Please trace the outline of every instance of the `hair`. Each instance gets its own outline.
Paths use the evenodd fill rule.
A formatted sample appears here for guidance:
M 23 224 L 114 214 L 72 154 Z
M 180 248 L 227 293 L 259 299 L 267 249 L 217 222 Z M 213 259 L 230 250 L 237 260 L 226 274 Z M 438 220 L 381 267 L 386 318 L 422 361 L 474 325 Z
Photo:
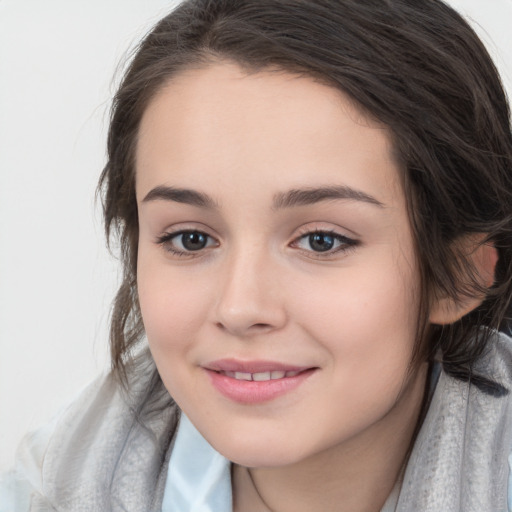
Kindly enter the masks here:
M 491 381 L 472 375 L 472 365 L 488 346 L 493 332 L 506 326 L 512 293 L 512 141 L 509 106 L 497 71 L 484 46 L 465 20 L 441 0 L 186 0 L 157 24 L 139 45 L 114 98 L 108 140 L 108 159 L 98 186 L 102 194 L 107 240 L 118 239 L 123 267 L 123 279 L 113 304 L 110 333 L 112 369 L 123 381 L 134 351 L 144 334 L 137 293 L 138 214 L 135 193 L 136 149 L 139 124 L 150 101 L 172 77 L 187 69 L 224 61 L 234 62 L 250 73 L 274 68 L 308 77 L 338 89 L 355 101 L 363 113 L 385 125 L 392 135 L 408 210 L 421 279 L 418 336 L 414 359 L 424 361 L 440 357 L 446 371 L 459 379 L 470 379 L 493 392 Z M 468 255 L 457 242 L 469 234 L 495 246 L 499 256 L 492 288 L 483 288 Z M 479 307 L 450 326 L 428 325 L 428 311 L 435 298 L 450 297 L 457 301 L 477 293 L 486 298 Z

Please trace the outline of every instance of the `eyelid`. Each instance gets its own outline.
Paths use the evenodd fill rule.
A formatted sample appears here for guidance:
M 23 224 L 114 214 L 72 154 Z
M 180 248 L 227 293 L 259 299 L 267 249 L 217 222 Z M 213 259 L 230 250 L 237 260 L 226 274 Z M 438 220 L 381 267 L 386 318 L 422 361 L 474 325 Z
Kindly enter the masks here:
M 351 240 L 358 240 L 362 237 L 356 232 L 343 226 L 338 225 L 330 222 L 325 222 L 318 221 L 306 223 L 301 226 L 295 230 L 297 233 L 294 238 L 317 232 L 325 233 L 329 233 L 335 235 Z
M 196 227 L 190 227 L 180 226 L 175 228 L 166 230 L 165 232 L 155 238 L 155 244 L 162 246 L 163 249 L 172 256 L 191 258 L 194 258 L 202 256 L 210 249 L 219 245 L 218 240 L 204 229 L 199 229 Z M 207 242 L 206 246 L 196 250 L 182 250 L 172 245 L 173 240 L 179 236 L 188 233 L 198 233 L 208 238 L 209 240 L 215 242 L 211 244 Z
M 299 227 L 288 246 L 297 250 L 304 254 L 308 257 L 314 259 L 327 259 L 336 257 L 340 257 L 362 243 L 352 231 L 342 228 L 335 228 L 317 223 L 313 223 Z M 220 243 L 217 237 L 211 234 L 206 226 L 202 227 L 181 224 L 168 229 L 156 237 L 155 243 L 163 247 L 166 252 L 173 256 L 190 258 L 194 258 L 203 256 L 213 248 L 218 247 Z M 315 234 L 321 234 L 333 237 L 337 242 L 337 246 L 331 249 L 327 249 L 324 251 L 315 251 L 313 248 L 309 249 L 299 246 L 299 243 L 307 237 Z M 181 249 L 177 247 L 172 243 L 174 239 L 186 233 L 198 233 L 207 237 L 208 241 L 205 246 L 195 250 L 191 249 Z M 349 231 L 350 235 L 344 234 Z
M 333 227 L 322 226 L 318 224 L 302 226 L 299 230 L 297 234 L 289 245 L 293 248 L 299 250 L 308 257 L 314 259 L 327 259 L 337 257 L 341 257 L 361 244 L 361 241 L 355 236 L 351 234 L 350 236 Z M 341 243 L 338 247 L 324 251 L 314 251 L 313 249 L 309 250 L 298 246 L 299 242 L 306 238 L 315 234 L 322 234 L 331 236 Z

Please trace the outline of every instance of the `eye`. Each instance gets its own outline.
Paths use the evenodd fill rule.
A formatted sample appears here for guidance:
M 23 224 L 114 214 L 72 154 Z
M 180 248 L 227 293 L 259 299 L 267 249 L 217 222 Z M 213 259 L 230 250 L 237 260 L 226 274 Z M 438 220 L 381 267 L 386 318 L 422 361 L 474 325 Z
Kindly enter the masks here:
M 313 231 L 305 234 L 296 239 L 292 245 L 302 250 L 317 253 L 326 253 L 326 255 L 332 254 L 347 250 L 358 244 L 358 241 L 355 240 L 335 232 L 325 231 Z
M 195 230 L 184 230 L 172 233 L 166 233 L 157 239 L 157 243 L 161 244 L 168 252 L 178 255 L 187 255 L 191 253 L 198 252 L 206 248 L 217 245 L 216 241 L 209 235 L 203 232 Z

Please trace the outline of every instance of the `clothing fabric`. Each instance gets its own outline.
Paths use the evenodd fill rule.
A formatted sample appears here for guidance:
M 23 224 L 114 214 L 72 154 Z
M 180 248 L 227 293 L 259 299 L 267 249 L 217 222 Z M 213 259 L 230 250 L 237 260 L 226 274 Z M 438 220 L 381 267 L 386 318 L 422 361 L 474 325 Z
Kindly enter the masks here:
M 512 398 L 505 390 L 512 390 L 512 340 L 505 336 L 495 338 L 488 351 L 478 360 L 473 369 L 474 374 L 484 376 L 501 384 L 501 388 L 484 390 L 475 385 L 452 378 L 442 371 L 423 424 L 415 443 L 407 465 L 396 510 L 402 512 L 417 510 L 432 512 L 442 510 L 447 512 L 474 511 L 506 512 L 509 508 L 507 502 L 512 494 L 508 461 L 512 446 Z
M 128 382 L 130 394 L 125 394 L 121 385 L 110 374 L 102 377 L 95 382 L 57 418 L 51 427 L 27 436 L 18 451 L 17 464 L 0 486 L 0 512 L 160 512 L 167 473 L 168 461 L 179 417 L 179 411 L 157 377 L 155 366 L 147 352 L 138 358 L 130 375 L 137 375 Z
M 27 437 L 19 453 L 17 466 L 0 485 L 0 512 L 100 512 L 104 511 L 121 512 L 227 512 L 231 510 L 230 464 L 207 443 L 187 419 L 178 409 L 163 387 L 149 354 L 144 354 L 137 361 L 129 383 L 130 395 L 125 394 L 121 385 L 109 374 L 95 383 L 52 424 Z M 475 373 L 496 381 L 503 387 L 491 393 L 474 384 L 457 380 L 442 371 L 424 421 L 417 438 L 403 476 L 383 510 L 401 512 L 504 512 L 511 509 L 512 489 L 508 459 L 512 446 L 512 395 L 498 390 L 512 390 L 512 341 L 504 335 L 497 335 L 475 367 Z
M 162 508 L 162 512 L 232 512 L 232 500 L 230 468 L 230 461 L 218 453 L 201 435 L 186 416 L 182 414 L 180 420 L 175 443 L 171 457 Z M 381 512 L 394 512 L 398 499 L 400 486 L 396 485 Z
M 231 467 L 230 461 L 217 452 L 201 435 L 185 415 L 181 414 L 180 421 L 175 443 L 170 460 L 162 508 L 162 512 L 194 511 L 201 512 L 232 512 Z

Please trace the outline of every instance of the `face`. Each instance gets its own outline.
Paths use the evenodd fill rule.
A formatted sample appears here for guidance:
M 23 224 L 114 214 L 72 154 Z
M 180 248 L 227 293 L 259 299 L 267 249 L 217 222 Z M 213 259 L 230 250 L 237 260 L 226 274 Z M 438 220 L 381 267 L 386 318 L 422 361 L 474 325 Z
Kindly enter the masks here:
M 248 75 L 234 64 L 220 63 L 205 68 L 186 71 L 171 80 L 150 103 L 142 119 L 136 157 L 136 186 L 140 225 L 138 261 L 138 288 L 142 315 L 151 351 L 164 383 L 174 399 L 210 443 L 230 460 L 249 466 L 279 466 L 389 432 L 392 436 L 418 407 L 424 387 L 418 372 L 409 372 L 417 320 L 418 275 L 405 202 L 387 130 L 366 118 L 341 92 L 306 78 L 273 70 Z

